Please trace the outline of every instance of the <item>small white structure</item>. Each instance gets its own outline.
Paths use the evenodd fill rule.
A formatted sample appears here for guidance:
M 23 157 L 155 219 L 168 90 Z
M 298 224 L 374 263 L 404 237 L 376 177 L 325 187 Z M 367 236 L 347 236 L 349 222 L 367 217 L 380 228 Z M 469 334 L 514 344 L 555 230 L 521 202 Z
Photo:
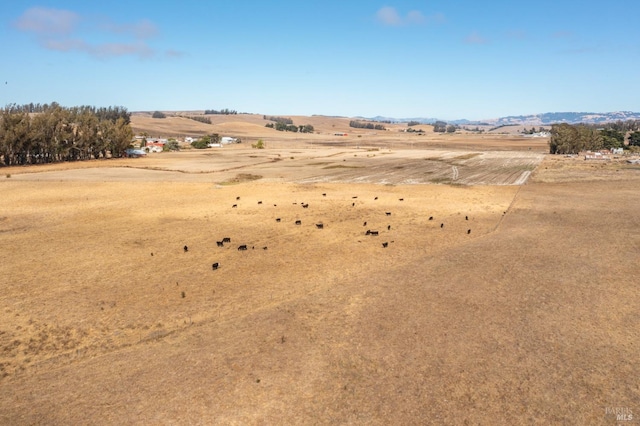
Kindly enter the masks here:
M 232 137 L 225 137 L 227 136 L 220 138 L 220 143 L 222 144 L 226 144 L 237 143 L 237 139 Z

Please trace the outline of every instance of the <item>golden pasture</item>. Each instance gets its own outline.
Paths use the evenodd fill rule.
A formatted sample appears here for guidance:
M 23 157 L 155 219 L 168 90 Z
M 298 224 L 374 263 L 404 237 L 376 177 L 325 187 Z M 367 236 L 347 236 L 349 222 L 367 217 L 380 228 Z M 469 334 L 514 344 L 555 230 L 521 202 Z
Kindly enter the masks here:
M 0 251 L 2 262 L 0 302 L 0 424 L 616 424 L 606 408 L 619 407 L 640 411 L 638 339 L 640 332 L 640 296 L 637 285 L 640 170 L 624 163 L 588 164 L 578 159 L 544 156 L 544 141 L 522 142 L 512 136 L 455 135 L 450 138 L 401 134 L 333 137 L 329 120 L 307 137 L 266 132 L 258 122 L 246 138 L 267 140 L 267 150 L 252 150 L 247 143 L 211 150 L 156 154 L 141 158 L 5 169 L 0 177 Z M 216 246 L 226 236 L 232 243 Z

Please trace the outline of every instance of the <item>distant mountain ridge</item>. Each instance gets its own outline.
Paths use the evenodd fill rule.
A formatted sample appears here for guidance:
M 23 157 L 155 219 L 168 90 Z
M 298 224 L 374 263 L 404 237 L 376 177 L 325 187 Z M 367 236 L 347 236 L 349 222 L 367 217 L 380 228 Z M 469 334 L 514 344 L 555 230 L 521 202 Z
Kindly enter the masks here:
M 401 119 L 378 116 L 370 118 L 366 118 L 367 120 L 383 122 L 406 122 L 413 121 L 423 124 L 432 124 L 438 121 L 443 121 L 449 124 L 466 125 L 490 125 L 494 126 L 517 125 L 548 125 L 560 123 L 577 124 L 581 123 L 588 124 L 595 124 L 619 121 L 636 120 L 640 120 L 640 113 L 628 111 L 619 111 L 615 112 L 600 113 L 588 112 L 552 112 L 530 115 L 511 116 L 474 121 L 464 119 L 452 120 L 442 120 L 434 118 L 405 118 Z

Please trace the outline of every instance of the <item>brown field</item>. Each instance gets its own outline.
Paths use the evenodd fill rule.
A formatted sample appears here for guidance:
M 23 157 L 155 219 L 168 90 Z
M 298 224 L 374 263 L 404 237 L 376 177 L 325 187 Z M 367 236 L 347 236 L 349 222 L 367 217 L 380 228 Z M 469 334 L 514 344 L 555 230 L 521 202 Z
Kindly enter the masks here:
M 139 158 L 3 169 L 0 176 L 0 424 L 617 424 L 607 410 L 617 408 L 640 415 L 640 292 L 638 291 L 638 253 L 640 252 L 640 167 L 617 161 L 595 164 L 580 159 L 545 156 L 546 140 L 524 140 L 515 136 L 425 134 L 423 137 L 395 131 L 351 133 L 338 118 L 300 117 L 300 124 L 312 123 L 318 134 L 304 136 L 265 130 L 262 116 L 219 118 L 215 125 L 186 120 L 183 126 L 147 127 L 161 136 L 193 132 L 188 126 L 226 126 L 243 144 L 201 151 L 157 154 Z M 259 139 L 267 141 L 267 150 L 252 150 L 247 142 Z M 136 131 L 154 124 L 134 117 Z M 348 137 L 332 137 L 332 128 L 350 132 Z M 233 242 L 217 248 L 216 241 L 229 236 Z M 378 236 L 365 235 L 366 229 L 380 231 Z

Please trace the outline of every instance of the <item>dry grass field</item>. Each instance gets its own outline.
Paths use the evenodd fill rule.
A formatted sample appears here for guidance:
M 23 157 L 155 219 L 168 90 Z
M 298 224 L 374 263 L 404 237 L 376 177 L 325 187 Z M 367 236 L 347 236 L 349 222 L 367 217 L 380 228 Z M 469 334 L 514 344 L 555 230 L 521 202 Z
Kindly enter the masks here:
M 229 124 L 236 135 L 248 128 L 246 139 L 267 139 L 267 150 L 252 150 L 247 143 L 217 149 L 156 154 L 141 158 L 4 169 L 0 179 L 0 424 L 618 424 L 611 410 L 619 408 L 640 416 L 640 293 L 638 289 L 638 254 L 640 250 L 640 169 L 620 162 L 591 164 L 579 159 L 545 156 L 545 141 L 471 135 L 444 136 L 364 133 L 334 138 L 328 133 L 341 122 L 311 117 L 320 132 L 304 137 L 266 131 L 260 123 Z M 219 248 L 216 243 L 226 236 L 232 241 Z

